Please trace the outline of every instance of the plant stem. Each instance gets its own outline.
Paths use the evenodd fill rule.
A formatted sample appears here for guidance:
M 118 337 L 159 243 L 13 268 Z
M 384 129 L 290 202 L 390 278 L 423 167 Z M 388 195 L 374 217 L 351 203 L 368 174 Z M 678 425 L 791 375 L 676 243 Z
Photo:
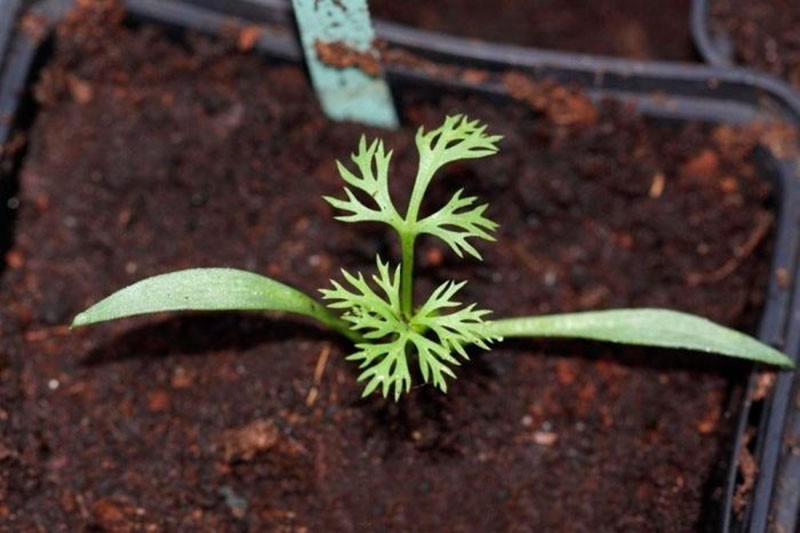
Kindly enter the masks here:
M 415 251 L 416 227 L 419 212 L 426 189 L 432 178 L 432 173 L 429 161 L 422 160 L 415 181 L 403 225 L 403 230 L 398 232 L 401 243 L 401 283 L 400 287 L 401 295 L 401 310 L 406 319 L 410 319 L 413 314 L 413 272 Z
M 414 256 L 414 249 L 416 234 L 412 232 L 401 234 L 400 238 L 401 242 L 402 257 L 401 268 L 401 282 L 400 286 L 401 296 L 401 310 L 406 319 L 410 319 L 413 311 L 413 278 Z
M 314 301 L 309 311 L 308 315 L 315 319 L 322 324 L 329 327 L 338 333 L 342 335 L 354 343 L 358 343 L 363 341 L 361 334 L 351 328 L 349 324 L 331 312 L 324 306 Z

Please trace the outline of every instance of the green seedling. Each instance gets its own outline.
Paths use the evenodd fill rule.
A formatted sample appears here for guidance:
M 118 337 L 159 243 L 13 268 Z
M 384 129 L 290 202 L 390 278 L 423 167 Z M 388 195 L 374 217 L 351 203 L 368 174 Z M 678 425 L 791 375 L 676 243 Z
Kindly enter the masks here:
M 465 254 L 481 259 L 473 240 L 492 241 L 497 224 L 485 216 L 487 206 L 459 190 L 437 211 L 423 216 L 420 211 L 427 189 L 439 170 L 449 162 L 495 155 L 500 136 L 486 134 L 486 126 L 460 115 L 447 117 L 442 126 L 429 132 L 420 128 L 415 137 L 420 162 L 407 208 L 403 214 L 396 207 L 389 192 L 389 168 L 392 154 L 379 139 L 369 143 L 362 137 L 351 168 L 339 162 L 337 167 L 346 185 L 342 198 L 325 197 L 338 213 L 336 219 L 347 222 L 380 222 L 394 229 L 400 241 L 402 258 L 395 266 L 377 256 L 377 273 L 371 276 L 342 271 L 343 279 L 320 291 L 327 307 L 299 290 L 255 273 L 223 268 L 189 269 L 148 278 L 118 291 L 75 317 L 73 327 L 148 313 L 168 311 L 215 310 L 283 311 L 311 317 L 353 341 L 356 349 L 347 359 L 358 362 L 365 396 L 379 389 L 384 397 L 391 394 L 396 401 L 412 384 L 412 365 L 417 364 L 422 380 L 446 392 L 448 378 L 455 378 L 454 368 L 469 357 L 469 347 L 484 348 L 507 337 L 571 337 L 647 346 L 692 349 L 791 368 L 792 362 L 782 353 L 746 335 L 693 315 L 662 309 L 625 309 L 489 320 L 490 312 L 472 304 L 464 305 L 455 298 L 465 282 L 447 281 L 434 290 L 422 305 L 413 304 L 415 242 L 420 235 L 429 234 L 441 239 L 461 258 Z

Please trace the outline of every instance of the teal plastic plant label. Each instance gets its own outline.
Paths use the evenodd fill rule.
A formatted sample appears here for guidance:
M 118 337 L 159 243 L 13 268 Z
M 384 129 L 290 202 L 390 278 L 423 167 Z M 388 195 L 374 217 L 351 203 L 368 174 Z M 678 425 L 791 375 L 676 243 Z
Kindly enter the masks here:
M 382 77 L 378 55 L 374 47 L 374 35 L 366 0 L 292 0 L 309 71 L 323 110 L 332 120 L 351 120 L 379 127 L 397 128 L 398 119 L 386 80 Z

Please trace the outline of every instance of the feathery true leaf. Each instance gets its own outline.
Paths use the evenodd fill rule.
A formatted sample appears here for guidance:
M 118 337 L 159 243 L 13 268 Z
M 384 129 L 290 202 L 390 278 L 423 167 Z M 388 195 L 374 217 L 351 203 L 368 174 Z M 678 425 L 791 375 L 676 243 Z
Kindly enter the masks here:
M 422 184 L 424 188 L 436 172 L 445 165 L 456 160 L 480 158 L 495 154 L 498 150 L 497 144 L 503 137 L 499 135 L 487 135 L 486 126 L 477 120 L 470 120 L 464 115 L 446 116 L 443 125 L 426 133 L 423 128 L 419 128 L 416 135 L 416 143 L 420 156 L 420 174 L 426 182 Z
M 323 198 L 335 208 L 345 213 L 334 217 L 338 220 L 349 222 L 380 222 L 395 226 L 403 221 L 393 205 L 388 188 L 388 174 L 392 151 L 386 152 L 382 140 L 375 140 L 368 145 L 364 136 L 360 139 L 358 151 L 350 157 L 357 168 L 357 173 L 353 172 L 337 160 L 337 168 L 342 178 L 350 187 L 344 187 L 346 199 L 327 196 Z M 374 207 L 370 207 L 360 200 L 351 187 L 369 197 Z
M 341 318 L 364 337 L 365 341 L 355 345 L 358 350 L 347 358 L 357 362 L 362 370 L 358 379 L 366 382 L 364 396 L 379 389 L 384 397 L 392 393 L 395 398 L 410 389 L 412 379 L 409 369 L 408 356 L 416 356 L 423 380 L 444 391 L 448 388 L 445 377 L 455 377 L 452 367 L 460 365 L 456 355 L 468 360 L 467 346 L 472 344 L 488 350 L 488 343 L 499 338 L 486 333 L 486 323 L 483 318 L 490 312 L 476 309 L 474 305 L 463 307 L 453 298 L 465 283 L 446 282 L 436 289 L 407 323 L 400 310 L 399 293 L 400 266 L 393 270 L 378 257 L 377 262 L 378 274 L 371 276 L 377 291 L 361 274 L 355 275 L 342 271 L 348 288 L 332 280 L 333 289 L 325 289 L 321 291 L 330 308 L 344 311 Z
M 418 222 L 416 228 L 419 233 L 427 233 L 438 237 L 445 241 L 459 257 L 463 257 L 464 252 L 478 259 L 482 259 L 481 255 L 467 239 L 471 238 L 477 238 L 489 241 L 495 241 L 492 232 L 499 226 L 495 222 L 483 216 L 488 204 L 475 205 L 477 197 L 461 197 L 463 190 L 459 190 L 444 207 Z

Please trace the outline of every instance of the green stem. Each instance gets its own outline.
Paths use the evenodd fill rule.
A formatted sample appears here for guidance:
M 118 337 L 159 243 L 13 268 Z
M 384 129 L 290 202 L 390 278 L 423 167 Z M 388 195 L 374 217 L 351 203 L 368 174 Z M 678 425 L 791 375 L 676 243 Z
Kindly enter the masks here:
M 329 327 L 349 340 L 356 344 L 361 342 L 365 339 L 357 332 L 352 330 L 349 324 L 331 312 L 321 304 L 315 302 L 311 307 L 311 311 L 307 315 L 316 320 L 323 325 Z
M 414 249 L 416 234 L 409 232 L 400 235 L 402 255 L 400 292 L 401 290 L 401 310 L 406 319 L 411 319 L 413 312 L 413 278 L 414 256 Z
M 401 269 L 401 310 L 406 319 L 410 319 L 413 314 L 413 273 L 415 250 L 416 228 L 419 212 L 424 195 L 432 176 L 429 162 L 421 161 L 412 192 L 403 225 L 403 230 L 397 230 L 400 238 L 402 258 Z
M 432 178 L 433 173 L 431 169 L 431 163 L 425 158 L 420 161 L 420 165 L 413 187 L 405 219 L 406 227 L 413 229 L 418 220 L 418 216 L 422 201 L 427 188 Z

